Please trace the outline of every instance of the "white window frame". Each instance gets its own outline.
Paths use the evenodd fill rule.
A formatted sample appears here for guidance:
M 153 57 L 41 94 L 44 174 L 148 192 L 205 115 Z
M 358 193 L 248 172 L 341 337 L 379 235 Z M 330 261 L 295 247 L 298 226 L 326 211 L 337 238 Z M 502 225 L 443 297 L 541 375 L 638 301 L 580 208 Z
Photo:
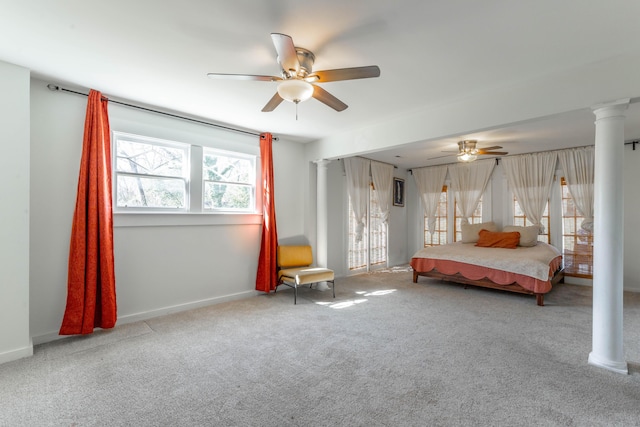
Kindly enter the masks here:
M 202 155 L 202 159 L 201 163 L 202 167 L 202 177 L 201 204 L 200 204 L 202 211 L 206 212 L 225 213 L 252 213 L 256 212 L 256 182 L 257 184 L 256 174 L 257 170 L 256 165 L 257 158 L 253 155 L 208 147 L 204 147 Z M 222 157 L 226 157 L 250 161 L 252 171 L 247 182 L 236 182 L 214 181 L 205 179 L 204 160 L 206 155 L 216 155 Z M 205 208 L 205 182 L 214 182 L 226 184 L 238 185 L 249 188 L 250 198 L 249 208 L 243 209 L 215 208 Z
M 447 212 L 447 243 L 455 242 L 455 232 L 456 228 L 455 224 L 457 211 L 456 210 L 456 205 L 455 194 L 452 188 L 450 179 L 447 178 L 444 183 L 447 188 L 448 211 Z M 492 190 L 492 177 L 489 181 L 481 197 L 482 205 L 482 222 L 492 221 L 492 205 L 493 201 Z M 423 248 L 425 243 L 424 234 L 426 233 L 425 224 L 424 213 L 419 204 L 419 225 L 422 235 L 421 241 Z
M 190 201 L 190 178 L 191 148 L 189 144 L 144 136 L 114 131 L 112 139 L 112 163 L 113 177 L 112 181 L 113 199 L 113 211 L 124 212 L 185 212 L 189 211 Z M 186 164 L 183 171 L 183 176 L 179 177 L 143 174 L 138 174 L 130 172 L 118 171 L 117 166 L 117 149 L 118 141 L 122 139 L 136 143 L 147 144 L 172 148 L 182 150 Z M 185 199 L 183 208 L 174 208 L 152 207 L 136 206 L 132 207 L 124 206 L 118 206 L 118 176 L 133 176 L 152 179 L 156 178 L 161 179 L 181 180 L 184 185 L 184 189 Z
M 445 237 L 444 242 L 437 245 L 432 245 L 427 243 L 427 236 L 428 232 L 427 227 L 427 218 L 424 213 L 424 209 L 421 209 L 422 221 L 422 239 L 423 247 L 431 247 L 445 244 L 450 243 L 451 239 L 450 237 L 452 233 L 451 226 L 450 228 L 452 213 L 450 207 L 450 196 L 452 193 L 450 186 L 446 184 L 443 184 L 443 188 L 446 188 L 446 191 L 441 191 L 439 200 L 438 205 L 441 203 L 442 193 L 444 193 L 446 198 L 446 214 L 445 218 L 446 228 L 446 233 Z M 438 209 L 436 207 L 436 212 Z M 442 231 L 438 231 L 439 233 Z
M 362 242 L 366 242 L 367 246 L 365 252 L 365 266 L 352 269 L 350 265 L 350 254 L 349 250 L 351 242 L 349 240 L 351 237 L 349 231 L 350 223 L 352 219 L 350 215 L 350 201 L 346 185 L 344 194 L 345 200 L 344 244 L 346 257 L 344 259 L 345 271 L 347 271 L 347 275 L 352 275 L 359 274 L 365 271 L 371 271 L 388 268 L 389 262 L 389 230 L 388 225 L 384 225 L 385 229 L 385 259 L 372 265 L 371 252 L 373 249 L 371 246 L 371 237 L 372 233 L 371 228 L 372 218 L 372 214 L 371 210 L 373 201 L 373 196 L 371 187 L 372 181 L 370 176 L 370 189 L 368 193 L 367 206 L 367 211 L 365 217 L 365 228 Z
M 234 151 L 217 149 L 212 147 L 173 141 L 154 137 L 116 131 L 112 131 L 112 179 L 114 226 L 119 227 L 203 225 L 260 224 L 262 220 L 261 209 L 262 197 L 258 191 L 260 173 L 257 155 Z M 185 209 L 135 207 L 131 208 L 117 207 L 117 183 L 116 150 L 118 138 L 124 138 L 135 141 L 146 143 L 184 146 L 188 148 L 188 158 L 187 197 Z M 251 159 L 253 167 L 252 196 L 252 206 L 245 210 L 221 210 L 203 209 L 204 184 L 203 165 L 205 149 L 227 154 L 236 157 Z
M 551 188 L 550 196 L 548 202 L 550 241 L 549 244 L 557 248 L 562 248 L 563 243 L 562 238 L 562 208 L 560 180 L 559 177 L 563 175 L 561 170 L 556 170 Z M 503 225 L 513 225 L 514 211 L 514 206 L 513 201 L 515 197 L 513 190 L 509 186 L 506 177 L 503 182 L 503 194 L 504 202 L 503 209 L 504 221 Z

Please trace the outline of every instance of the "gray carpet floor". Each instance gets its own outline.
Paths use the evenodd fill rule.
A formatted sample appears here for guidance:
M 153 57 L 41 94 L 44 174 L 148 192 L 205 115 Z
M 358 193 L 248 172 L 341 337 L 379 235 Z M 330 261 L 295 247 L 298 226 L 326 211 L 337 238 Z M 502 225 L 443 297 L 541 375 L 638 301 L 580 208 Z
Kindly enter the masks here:
M 625 293 L 625 350 L 631 374 L 621 375 L 586 364 L 591 347 L 591 288 L 562 284 L 547 295 L 545 308 L 536 306 L 534 297 L 491 290 L 464 287 L 423 278 L 413 285 L 410 272 L 399 270 L 337 279 L 335 301 L 329 291 L 301 289 L 295 306 L 291 289 L 116 327 L 85 337 L 75 337 L 37 346 L 33 357 L 0 365 L 0 426 L 478 426 L 640 426 L 640 294 Z

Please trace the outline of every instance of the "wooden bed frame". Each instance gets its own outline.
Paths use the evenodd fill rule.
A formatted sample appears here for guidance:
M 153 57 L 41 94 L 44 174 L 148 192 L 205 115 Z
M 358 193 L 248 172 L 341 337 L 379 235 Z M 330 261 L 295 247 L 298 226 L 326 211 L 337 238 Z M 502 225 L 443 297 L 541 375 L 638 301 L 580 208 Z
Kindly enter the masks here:
M 505 285 L 498 284 L 486 278 L 478 280 L 472 280 L 465 277 L 458 273 L 451 275 L 438 272 L 435 268 L 428 272 L 419 272 L 413 269 L 413 282 L 418 283 L 418 276 L 422 276 L 465 285 L 465 289 L 469 285 L 495 289 L 518 293 L 527 294 L 536 296 L 536 302 L 538 306 L 544 306 L 544 293 L 536 293 L 524 288 L 516 282 Z M 550 280 L 551 284 L 554 285 L 564 282 L 564 268 L 560 268 Z

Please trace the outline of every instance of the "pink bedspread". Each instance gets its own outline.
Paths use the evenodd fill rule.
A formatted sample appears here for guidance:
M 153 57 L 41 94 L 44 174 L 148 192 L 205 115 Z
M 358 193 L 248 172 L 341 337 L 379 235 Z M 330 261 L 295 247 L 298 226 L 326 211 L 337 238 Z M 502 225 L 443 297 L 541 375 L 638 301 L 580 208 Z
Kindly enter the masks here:
M 553 276 L 555 271 L 560 267 L 562 260 L 562 256 L 558 255 L 552 258 L 548 265 L 548 277 L 544 280 L 524 274 L 516 273 L 517 268 L 509 268 L 513 271 L 506 271 L 489 267 L 461 262 L 454 259 L 439 259 L 443 257 L 429 258 L 428 251 L 420 250 L 412 259 L 410 264 L 413 269 L 418 272 L 428 272 L 435 269 L 442 274 L 453 275 L 458 273 L 470 280 L 478 280 L 486 278 L 498 284 L 507 285 L 516 282 L 522 287 L 535 293 L 546 293 L 550 291 L 552 286 L 550 280 Z M 490 253 L 491 248 L 477 248 L 484 253 Z

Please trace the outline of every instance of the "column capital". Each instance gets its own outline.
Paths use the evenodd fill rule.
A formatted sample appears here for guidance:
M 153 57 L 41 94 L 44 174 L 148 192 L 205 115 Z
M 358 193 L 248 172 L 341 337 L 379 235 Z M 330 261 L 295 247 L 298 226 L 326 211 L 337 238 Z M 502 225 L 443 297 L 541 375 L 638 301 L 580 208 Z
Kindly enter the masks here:
M 327 168 L 326 167 L 333 161 L 329 159 L 317 159 L 319 160 L 314 160 L 313 163 L 314 163 L 319 167 Z
M 595 114 L 597 119 L 624 115 L 624 111 L 628 108 L 630 102 L 630 98 L 624 98 L 613 101 L 594 105 L 592 108 L 593 113 Z

